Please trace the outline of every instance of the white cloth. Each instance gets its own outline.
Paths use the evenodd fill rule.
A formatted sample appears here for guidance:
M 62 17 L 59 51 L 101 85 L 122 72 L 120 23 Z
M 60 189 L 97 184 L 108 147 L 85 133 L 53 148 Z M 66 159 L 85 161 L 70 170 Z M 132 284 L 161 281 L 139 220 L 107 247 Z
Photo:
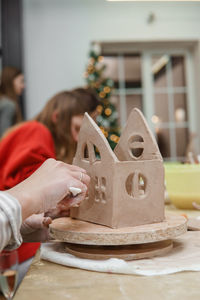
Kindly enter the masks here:
M 41 259 L 46 260 L 67 266 L 100 272 L 128 274 L 150 276 L 168 274 L 184 271 L 200 271 L 200 231 L 193 232 L 188 232 L 185 234 L 174 240 L 174 248 L 164 256 L 159 257 L 155 257 L 151 259 L 146 259 L 129 261 L 125 261 L 121 259 L 114 258 L 102 261 L 85 259 L 78 258 L 70 254 L 66 253 L 64 248 L 63 243 L 53 243 L 43 244 L 41 248 Z
M 5 247 L 7 246 L 7 248 L 12 249 L 16 248 L 20 246 L 22 242 L 22 238 L 20 233 L 20 229 L 22 222 L 21 208 L 20 204 L 17 199 L 5 192 L 0 192 L 0 251 Z

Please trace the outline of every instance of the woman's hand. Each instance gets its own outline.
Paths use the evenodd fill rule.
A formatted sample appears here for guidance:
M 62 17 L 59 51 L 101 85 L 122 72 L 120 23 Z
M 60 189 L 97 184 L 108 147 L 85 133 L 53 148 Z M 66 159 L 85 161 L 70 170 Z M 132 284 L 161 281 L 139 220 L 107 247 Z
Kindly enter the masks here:
M 52 219 L 49 217 L 44 217 L 44 215 L 42 214 L 33 214 L 33 215 L 29 217 L 23 222 L 21 227 L 20 230 L 21 235 L 22 235 L 24 243 L 25 242 L 43 242 L 48 241 L 50 237 L 49 234 L 49 224 L 53 223 L 52 222 Z
M 85 198 L 90 180 L 90 177 L 87 175 L 85 170 L 76 166 L 66 164 L 62 162 L 52 159 L 48 159 L 43 163 L 41 167 L 36 170 L 31 176 L 13 188 L 7 191 L 9 193 L 18 199 L 22 207 L 22 214 L 23 220 L 33 214 L 37 214 L 48 211 L 53 208 L 57 207 L 57 205 L 60 201 L 62 206 L 64 205 L 69 208 L 69 207 L 81 202 Z M 72 186 L 81 190 L 81 193 L 75 197 L 71 197 L 70 189 Z
M 48 210 L 44 215 L 46 217 L 50 217 L 52 220 L 57 218 L 64 217 L 68 217 L 70 214 L 70 208 L 72 207 L 79 206 L 79 205 L 82 200 L 83 194 L 82 196 L 82 193 L 74 197 L 72 196 L 74 195 L 70 194 L 58 203 L 56 207 Z

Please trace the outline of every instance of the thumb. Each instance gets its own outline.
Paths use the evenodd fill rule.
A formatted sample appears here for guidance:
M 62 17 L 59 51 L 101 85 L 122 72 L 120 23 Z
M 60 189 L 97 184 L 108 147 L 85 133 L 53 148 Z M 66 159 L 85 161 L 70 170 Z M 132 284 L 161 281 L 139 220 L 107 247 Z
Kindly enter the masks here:
M 43 214 L 34 214 L 32 215 L 24 221 L 22 225 L 20 230 L 22 234 L 28 234 L 38 229 L 40 229 L 44 227 L 44 225 L 51 221 L 45 219 Z M 45 222 L 43 225 L 44 220 Z

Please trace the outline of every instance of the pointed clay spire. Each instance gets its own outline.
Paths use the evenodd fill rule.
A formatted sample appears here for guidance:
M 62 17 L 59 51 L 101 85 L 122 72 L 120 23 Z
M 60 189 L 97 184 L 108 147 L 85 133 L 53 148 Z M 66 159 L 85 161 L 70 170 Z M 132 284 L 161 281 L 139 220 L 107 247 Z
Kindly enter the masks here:
M 85 113 L 81 128 L 79 134 L 77 149 L 74 160 L 83 158 L 84 146 L 88 145 L 87 146 L 90 164 L 96 161 L 96 160 L 94 149 L 95 145 L 98 149 L 100 153 L 101 159 L 108 162 L 113 161 L 118 161 L 107 140 L 103 134 L 101 130 L 95 122 L 89 115 L 88 113 Z
M 161 155 L 155 139 L 142 113 L 136 108 L 131 112 L 125 127 L 121 135 L 119 142 L 115 148 L 114 152 L 119 160 L 123 161 L 136 160 L 149 160 L 156 159 L 163 160 Z

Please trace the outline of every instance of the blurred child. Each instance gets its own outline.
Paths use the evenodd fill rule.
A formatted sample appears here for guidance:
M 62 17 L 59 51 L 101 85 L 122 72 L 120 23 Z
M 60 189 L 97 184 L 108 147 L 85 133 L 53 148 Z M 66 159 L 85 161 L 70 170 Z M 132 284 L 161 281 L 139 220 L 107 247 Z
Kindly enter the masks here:
M 16 123 L 20 122 L 22 119 L 21 111 L 19 105 L 19 97 L 22 93 L 24 89 L 25 85 L 24 84 L 24 76 L 20 70 L 16 68 L 12 67 L 5 67 L 2 71 L 0 89 L 0 137 L 5 131 L 5 130 Z

